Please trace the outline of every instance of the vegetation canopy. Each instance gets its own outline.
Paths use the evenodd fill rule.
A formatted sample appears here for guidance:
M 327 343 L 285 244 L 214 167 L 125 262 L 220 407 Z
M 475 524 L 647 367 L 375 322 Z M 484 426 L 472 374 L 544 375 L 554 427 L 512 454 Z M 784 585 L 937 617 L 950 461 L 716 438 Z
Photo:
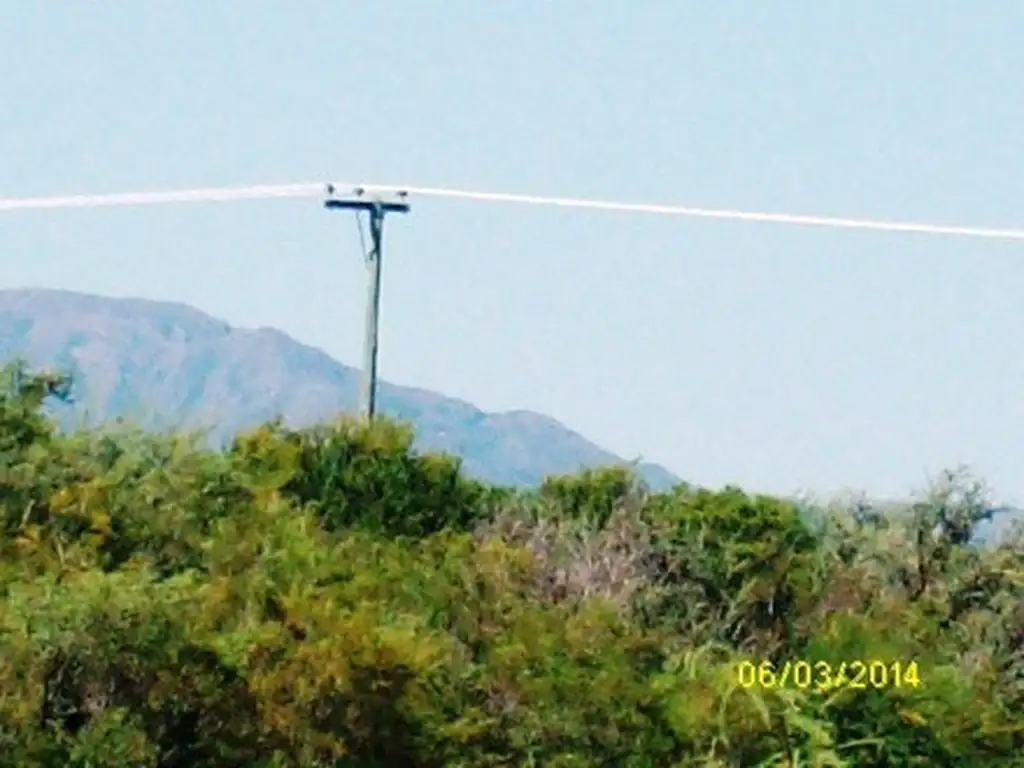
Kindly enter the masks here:
M 69 392 L 67 378 L 10 364 L 0 386 L 0 766 L 154 767 L 245 766 L 557 766 L 1024 766 L 1024 546 L 1015 535 L 994 547 L 973 545 L 974 527 L 991 513 L 982 487 L 964 472 L 947 473 L 908 511 L 897 515 L 852 505 L 814 506 L 727 489 L 717 492 L 682 485 L 653 494 L 625 467 L 550 478 L 535 491 L 512 491 L 468 479 L 451 456 L 416 453 L 406 426 L 345 420 L 299 431 L 272 421 L 217 451 L 188 434 L 150 434 L 124 425 L 59 432 L 44 407 Z

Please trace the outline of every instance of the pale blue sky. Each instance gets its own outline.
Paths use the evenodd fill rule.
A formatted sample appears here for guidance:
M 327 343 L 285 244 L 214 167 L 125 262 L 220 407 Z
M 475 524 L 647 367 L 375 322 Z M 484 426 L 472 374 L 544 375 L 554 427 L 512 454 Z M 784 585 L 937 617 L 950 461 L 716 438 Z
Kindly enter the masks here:
M 386 2 L 121 0 L 90 4 L 0 0 L 0 196 L 117 192 L 336 179 L 988 226 L 1023 227 L 1024 4 L 1016 2 L 797 2 L 622 0 Z M 931 471 L 966 461 L 1005 499 L 1024 499 L 1022 381 L 1024 244 L 415 199 L 413 214 L 388 223 L 381 367 L 386 380 L 436 389 L 491 410 L 525 408 L 546 412 L 621 455 L 641 454 L 700 484 L 736 483 L 763 491 L 860 489 L 895 496 L 920 488 Z M 359 361 L 364 283 L 353 221 L 307 200 L 0 214 L 0 287 L 39 286 L 183 301 L 238 325 L 276 326 L 348 363 Z

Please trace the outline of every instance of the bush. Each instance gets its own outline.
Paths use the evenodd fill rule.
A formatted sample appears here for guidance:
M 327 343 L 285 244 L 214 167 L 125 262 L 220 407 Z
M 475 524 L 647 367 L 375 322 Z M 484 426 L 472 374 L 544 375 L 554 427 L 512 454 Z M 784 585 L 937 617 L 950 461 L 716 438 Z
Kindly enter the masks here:
M 42 411 L 47 397 L 66 394 L 66 380 L 9 367 L 0 414 L 0 766 L 637 766 L 1021 766 L 1024 747 L 1024 547 L 1017 538 L 987 550 L 971 545 L 971 531 L 989 510 L 980 486 L 961 472 L 948 475 L 903 515 L 861 508 L 813 511 L 783 499 L 685 487 L 652 495 L 622 467 L 550 479 L 537 491 L 517 493 L 468 480 L 452 457 L 413 452 L 408 428 L 381 420 L 368 427 L 351 419 L 300 431 L 274 422 L 240 436 L 222 453 L 184 435 L 150 435 L 126 428 L 59 433 Z M 916 665 L 916 680 L 880 687 L 809 683 L 791 668 L 833 670 L 856 660 Z
M 412 429 L 381 420 L 369 426 L 348 418 L 331 425 L 296 431 L 272 423 L 237 439 L 230 452 L 241 470 L 263 489 L 278 489 L 297 504 L 313 506 L 327 531 L 356 527 L 383 535 L 421 537 L 446 529 L 469 530 L 479 521 L 484 502 L 490 495 L 487 488 L 460 475 L 460 461 L 444 455 L 419 455 L 412 452 Z

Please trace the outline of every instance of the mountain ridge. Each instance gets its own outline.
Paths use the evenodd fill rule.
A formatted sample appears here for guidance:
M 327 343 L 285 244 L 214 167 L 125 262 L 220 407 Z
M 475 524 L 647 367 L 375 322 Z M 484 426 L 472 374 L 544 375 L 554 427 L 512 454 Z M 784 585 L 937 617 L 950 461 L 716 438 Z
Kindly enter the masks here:
M 223 440 L 246 428 L 278 416 L 293 426 L 305 426 L 356 408 L 359 371 L 336 360 L 321 349 L 294 339 L 276 327 L 239 328 L 187 304 L 138 298 L 109 297 L 60 289 L 19 288 L 0 290 L 0 359 L 24 358 L 31 366 L 62 369 L 74 374 L 76 398 L 89 406 L 90 416 L 101 421 L 123 416 L 140 421 L 142 427 L 210 427 L 212 438 Z M 381 381 L 378 397 L 380 413 L 413 423 L 417 448 L 448 451 L 461 457 L 467 474 L 505 485 L 535 485 L 547 475 L 574 472 L 581 468 L 628 463 L 553 417 L 522 409 L 488 413 L 467 401 L 422 388 Z M 664 489 L 681 481 L 670 471 L 654 463 L 636 462 L 637 472 L 653 489 Z M 71 412 L 63 412 L 60 423 L 68 425 Z

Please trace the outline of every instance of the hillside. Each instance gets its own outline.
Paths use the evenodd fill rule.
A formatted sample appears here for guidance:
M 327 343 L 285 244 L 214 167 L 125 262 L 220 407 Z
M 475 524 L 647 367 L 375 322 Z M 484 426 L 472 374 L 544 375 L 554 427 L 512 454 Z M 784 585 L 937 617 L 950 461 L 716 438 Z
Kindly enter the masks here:
M 65 426 L 84 416 L 82 406 L 88 406 L 90 421 L 126 416 L 146 427 L 209 426 L 218 441 L 280 414 L 289 425 L 304 426 L 356 407 L 359 372 L 273 329 L 238 329 L 185 305 L 136 299 L 116 299 L 63 291 L 28 289 L 0 291 L 0 361 L 22 356 L 33 366 L 55 367 L 75 372 L 77 410 L 59 414 Z M 512 485 L 536 485 L 548 474 L 559 474 L 623 461 L 552 418 L 528 411 L 486 413 L 466 402 L 426 390 L 382 382 L 379 395 L 380 412 L 412 423 L 419 448 L 441 449 L 462 457 L 466 473 L 489 482 Z M 658 464 L 639 464 L 639 472 L 654 489 L 668 488 L 679 480 Z

